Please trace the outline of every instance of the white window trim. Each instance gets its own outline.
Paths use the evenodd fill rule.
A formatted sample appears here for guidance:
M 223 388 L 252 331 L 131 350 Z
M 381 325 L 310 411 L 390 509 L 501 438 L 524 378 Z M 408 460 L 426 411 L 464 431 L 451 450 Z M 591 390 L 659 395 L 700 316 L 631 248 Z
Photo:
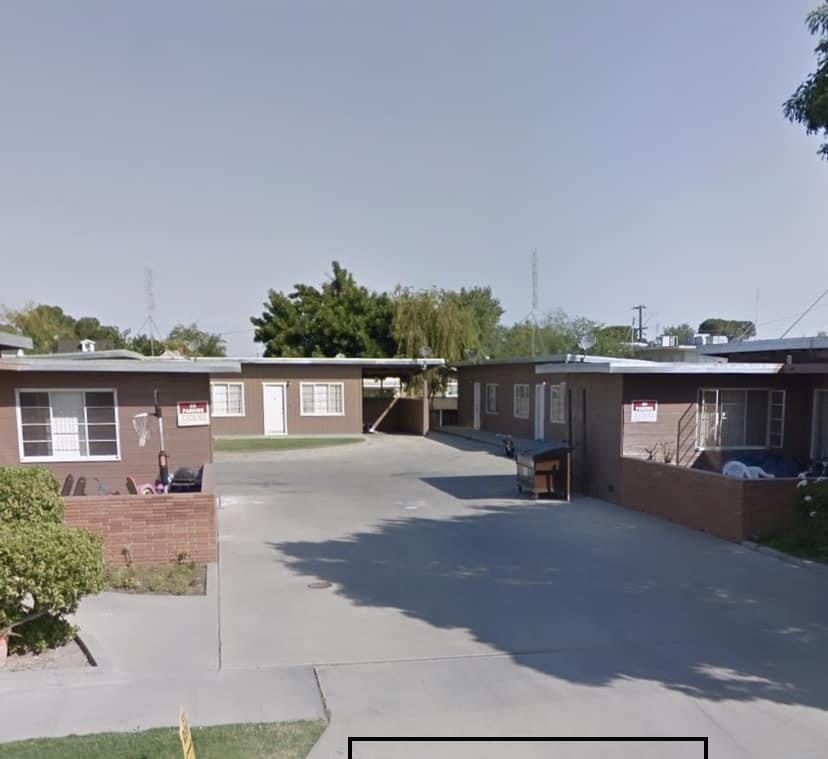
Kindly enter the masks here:
M 119 409 L 117 389 L 108 387 L 24 387 L 15 389 L 15 397 L 18 443 L 19 458 L 22 463 L 72 463 L 95 462 L 112 462 L 121 460 Z M 85 393 L 92 392 L 111 392 L 113 395 L 115 423 L 115 440 L 117 453 L 115 455 L 95 456 L 25 456 L 24 451 L 22 429 L 22 415 L 20 401 L 20 394 L 28 392 L 34 393 L 71 392 Z M 86 416 L 86 405 L 84 401 L 84 423 Z M 51 415 L 51 397 L 50 399 L 50 417 Z
M 550 384 L 550 390 L 549 405 L 550 403 L 549 420 L 549 424 L 566 424 L 566 384 L 565 380 L 560 382 Z M 561 418 L 554 418 L 553 413 L 555 406 L 553 402 L 553 393 L 551 389 L 555 387 L 560 388 L 561 398 L 562 402 L 561 407 L 562 414 Z
M 340 417 L 345 416 L 345 401 L 344 382 L 306 381 L 308 382 L 300 382 L 299 405 L 300 416 L 311 417 Z M 302 400 L 302 391 L 305 386 L 317 386 L 315 385 L 338 386 L 342 389 L 342 412 L 328 412 L 322 413 L 312 412 L 308 413 L 304 411 Z
M 246 407 L 245 382 L 237 382 L 231 381 L 229 382 L 211 382 L 211 393 L 210 397 L 211 413 L 211 417 L 224 418 L 240 418 L 246 416 Z M 237 414 L 233 413 L 217 413 L 213 401 L 213 387 L 217 385 L 224 385 L 228 387 L 228 400 L 229 398 L 229 385 L 237 385 L 241 387 L 241 413 Z
M 484 410 L 487 415 L 499 415 L 499 387 L 498 383 L 486 383 Z M 489 387 L 495 387 L 495 392 L 496 410 L 493 411 L 489 409 Z
M 697 389 L 696 412 L 696 451 L 715 450 L 725 451 L 730 450 L 781 450 L 784 446 L 787 405 L 787 395 L 786 390 L 778 388 L 762 387 L 704 387 Z M 767 426 L 766 433 L 766 445 L 707 446 L 700 445 L 699 434 L 702 407 L 701 398 L 703 392 L 716 392 L 717 415 L 719 411 L 719 395 L 720 391 L 738 391 L 742 392 L 755 391 L 763 391 L 767 393 L 768 397 Z M 775 392 L 782 392 L 782 430 L 780 436 L 780 442 L 778 446 L 770 446 L 771 431 L 770 426 L 772 401 L 771 403 L 771 394 Z
M 814 388 L 812 405 L 811 428 L 811 434 L 810 457 L 812 460 L 816 458 L 817 431 L 817 414 L 819 397 L 821 393 L 828 394 L 828 388 Z
M 520 419 L 529 419 L 531 412 L 531 389 L 529 384 L 525 383 L 515 383 L 513 386 L 513 417 Z M 518 389 L 519 387 L 523 387 L 527 388 L 527 412 L 525 415 L 517 413 Z

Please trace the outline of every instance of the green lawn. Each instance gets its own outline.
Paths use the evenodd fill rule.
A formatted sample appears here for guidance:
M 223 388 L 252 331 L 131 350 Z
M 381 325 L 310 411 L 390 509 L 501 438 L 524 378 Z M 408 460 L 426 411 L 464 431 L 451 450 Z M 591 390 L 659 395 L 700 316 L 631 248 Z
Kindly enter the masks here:
M 50 739 L 37 739 L 4 744 L 0 744 L 0 759 L 128 759 L 181 759 L 182 751 L 177 728 L 163 728 L 131 733 L 106 733 Z M 232 725 L 192 728 L 193 740 L 197 759 L 304 759 L 325 728 L 323 721 L 300 721 L 302 722 Z
M 318 448 L 336 446 L 362 442 L 362 438 L 358 437 L 285 437 L 227 438 L 217 438 L 214 442 L 215 451 L 234 452 L 273 451 Z
M 828 526 L 827 521 L 824 517 L 819 523 L 803 519 L 788 529 L 778 533 L 765 537 L 758 542 L 762 544 L 797 557 L 820 562 L 828 562 Z

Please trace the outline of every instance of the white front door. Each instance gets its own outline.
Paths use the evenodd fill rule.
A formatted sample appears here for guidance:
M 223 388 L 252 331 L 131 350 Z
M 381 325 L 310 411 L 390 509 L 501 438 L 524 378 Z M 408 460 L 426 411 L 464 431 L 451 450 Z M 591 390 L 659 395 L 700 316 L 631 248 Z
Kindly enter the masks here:
M 263 399 L 264 435 L 285 435 L 287 432 L 286 423 L 285 384 L 263 384 Z
M 473 404 L 473 428 L 478 431 L 481 427 L 481 385 L 478 381 L 474 383 Z
M 535 384 L 534 432 L 534 440 L 544 440 L 545 406 L 545 384 Z

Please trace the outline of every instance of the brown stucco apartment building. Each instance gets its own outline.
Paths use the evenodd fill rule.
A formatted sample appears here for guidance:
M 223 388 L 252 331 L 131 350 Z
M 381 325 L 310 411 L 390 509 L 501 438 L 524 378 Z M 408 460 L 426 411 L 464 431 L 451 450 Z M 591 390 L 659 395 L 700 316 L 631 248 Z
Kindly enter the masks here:
M 61 482 L 70 474 L 75 484 L 83 476 L 89 491 L 125 492 L 126 477 L 131 476 L 139 483 L 153 483 L 158 473 L 159 430 L 156 416 L 149 417 L 150 439 L 142 447 L 132 423 L 137 414 L 154 414 L 156 393 L 162 412 L 166 449 L 169 455 L 171 471 L 182 466 L 197 469 L 212 460 L 212 440 L 209 411 L 211 363 L 182 359 L 148 359 L 125 350 L 86 354 L 0 357 L 0 466 L 35 465 L 48 467 Z M 238 363 L 222 362 L 222 372 L 241 371 Z
M 537 440 L 564 440 L 573 447 L 573 486 L 584 493 L 650 512 L 735 540 L 771 529 L 789 517 L 795 507 L 790 477 L 807 467 L 810 460 L 828 457 L 828 375 L 825 364 L 757 361 L 732 361 L 713 363 L 669 363 L 568 355 L 535 359 L 458 365 L 459 421 L 463 426 Z M 732 458 L 776 475 L 775 480 L 732 481 L 721 476 L 722 466 Z M 739 488 L 722 506 L 723 490 Z
M 427 370 L 444 366 L 443 359 L 299 358 L 243 358 L 229 360 L 231 367 L 240 364 L 240 373 L 220 371 L 221 360 L 209 360 L 214 369 L 211 378 L 212 422 L 214 436 L 355 435 L 370 429 L 425 435 L 429 428 L 428 399 L 423 396 L 367 397 L 363 387 L 363 380 L 395 377 L 408 381 Z

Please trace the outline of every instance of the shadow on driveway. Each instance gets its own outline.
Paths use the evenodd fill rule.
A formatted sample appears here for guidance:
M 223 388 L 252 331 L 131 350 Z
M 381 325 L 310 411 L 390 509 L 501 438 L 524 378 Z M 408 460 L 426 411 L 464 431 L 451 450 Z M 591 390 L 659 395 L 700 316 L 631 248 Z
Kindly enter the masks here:
M 708 699 L 764 700 L 826 708 L 828 691 L 825 681 L 828 623 L 822 578 L 727 543 L 590 499 L 559 505 L 470 506 L 471 512 L 449 519 L 418 518 L 386 520 L 373 529 L 336 540 L 269 543 L 293 572 L 337 584 L 337 592 L 360 606 L 389 607 L 439 628 L 461 628 L 523 665 L 581 685 L 603 686 L 621 678 L 654 681 L 676 691 Z M 475 498 L 504 489 L 510 477 L 479 477 L 479 486 L 471 486 L 467 478 L 426 478 L 426 482 L 460 498 Z

